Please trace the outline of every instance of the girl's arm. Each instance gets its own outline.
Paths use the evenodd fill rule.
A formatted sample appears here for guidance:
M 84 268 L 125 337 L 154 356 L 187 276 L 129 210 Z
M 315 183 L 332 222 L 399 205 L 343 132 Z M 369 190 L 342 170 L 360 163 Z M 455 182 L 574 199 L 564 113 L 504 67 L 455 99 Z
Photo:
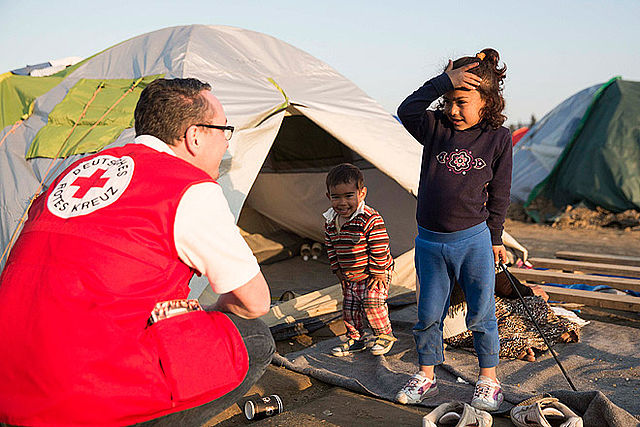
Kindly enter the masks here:
M 454 89 L 452 82 L 447 74 L 445 73 L 431 79 L 405 99 L 399 107 L 397 112 L 400 120 L 409 133 L 419 142 L 424 145 L 424 137 L 429 126 L 428 122 L 428 118 L 425 111 L 433 102 L 446 93 Z
M 510 195 L 512 168 L 512 149 L 511 136 L 509 130 L 501 127 L 502 137 L 499 143 L 500 149 L 500 153 L 493 165 L 493 178 L 489 183 L 487 188 L 488 194 L 488 199 L 486 205 L 489 215 L 487 223 L 491 233 L 492 246 L 502 245 L 502 232 L 507 210 L 510 200 Z

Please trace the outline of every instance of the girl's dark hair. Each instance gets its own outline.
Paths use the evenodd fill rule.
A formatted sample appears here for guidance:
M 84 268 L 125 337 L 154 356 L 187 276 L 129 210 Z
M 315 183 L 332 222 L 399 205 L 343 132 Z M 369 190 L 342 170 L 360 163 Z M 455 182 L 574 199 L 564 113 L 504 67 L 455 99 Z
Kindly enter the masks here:
M 477 89 L 485 105 L 480 112 L 481 119 L 487 122 L 491 127 L 495 128 L 500 127 L 505 121 L 507 117 L 501 113 L 505 107 L 505 101 L 503 95 L 504 80 L 506 76 L 506 65 L 499 66 L 500 57 L 498 52 L 491 48 L 486 48 L 475 56 L 471 57 L 463 57 L 458 59 L 453 62 L 453 70 L 471 63 L 478 62 L 478 66 L 467 71 L 482 77 L 482 82 Z
M 343 163 L 336 166 L 330 170 L 326 178 L 326 183 L 327 189 L 330 193 L 332 187 L 343 183 L 348 184 L 352 182 L 356 185 L 357 189 L 360 190 L 364 187 L 364 177 L 360 169 L 354 165 L 349 163 Z

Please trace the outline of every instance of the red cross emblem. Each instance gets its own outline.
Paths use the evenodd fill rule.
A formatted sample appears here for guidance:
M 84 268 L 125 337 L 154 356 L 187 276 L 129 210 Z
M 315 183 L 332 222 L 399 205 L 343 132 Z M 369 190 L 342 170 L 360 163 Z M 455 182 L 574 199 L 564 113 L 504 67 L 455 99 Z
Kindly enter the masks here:
M 75 193 L 72 197 L 80 199 L 84 197 L 91 188 L 97 187 L 101 188 L 104 187 L 109 180 L 109 178 L 102 178 L 102 175 L 107 171 L 103 169 L 97 169 L 91 176 L 87 177 L 79 177 L 75 179 L 71 186 L 79 186 Z

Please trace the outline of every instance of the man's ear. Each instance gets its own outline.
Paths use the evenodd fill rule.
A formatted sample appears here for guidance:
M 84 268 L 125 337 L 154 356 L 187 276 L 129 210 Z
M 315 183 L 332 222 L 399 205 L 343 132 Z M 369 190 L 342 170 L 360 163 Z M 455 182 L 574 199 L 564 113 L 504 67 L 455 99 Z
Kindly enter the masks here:
M 200 147 L 198 140 L 198 127 L 191 125 L 187 130 L 185 134 L 185 147 L 187 151 L 190 155 L 195 156 L 198 151 Z
M 326 195 L 329 200 L 331 200 L 331 196 L 329 192 L 327 192 Z

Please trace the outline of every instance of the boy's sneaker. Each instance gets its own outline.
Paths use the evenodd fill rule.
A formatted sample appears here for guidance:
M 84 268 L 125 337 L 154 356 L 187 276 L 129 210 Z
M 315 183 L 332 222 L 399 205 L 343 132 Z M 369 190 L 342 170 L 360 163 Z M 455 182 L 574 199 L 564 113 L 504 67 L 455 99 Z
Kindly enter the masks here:
M 476 383 L 474 395 L 471 402 L 471 406 L 481 410 L 492 412 L 498 409 L 503 400 L 503 395 L 501 387 L 499 383 L 485 376 L 481 375 Z
M 403 404 L 416 404 L 429 397 L 435 396 L 438 392 L 435 374 L 433 380 L 429 379 L 418 372 L 410 378 L 408 382 L 404 386 L 396 395 L 396 402 Z
M 365 350 L 366 346 L 366 343 L 364 339 L 357 340 L 349 338 L 347 341 L 336 347 L 332 348 L 331 354 L 338 357 L 345 356 L 358 352 Z
M 493 417 L 487 412 L 474 408 L 467 404 L 458 401 L 447 403 L 443 403 L 432 411 L 427 415 L 423 417 L 422 427 L 453 426 L 457 427 L 462 426 L 492 427 Z
M 376 356 L 383 355 L 389 352 L 397 338 L 392 335 L 380 334 L 376 339 L 371 349 L 371 353 Z

